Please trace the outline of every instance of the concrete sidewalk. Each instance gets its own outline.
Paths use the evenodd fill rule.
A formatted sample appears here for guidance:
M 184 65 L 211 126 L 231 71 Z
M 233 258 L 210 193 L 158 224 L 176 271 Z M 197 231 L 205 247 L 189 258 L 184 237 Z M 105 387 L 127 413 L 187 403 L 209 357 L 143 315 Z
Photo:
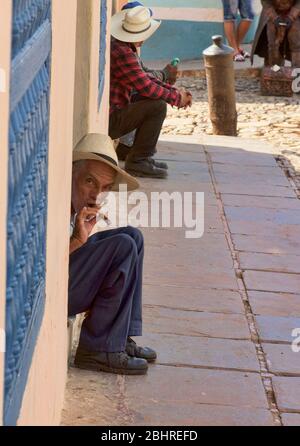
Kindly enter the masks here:
M 200 239 L 185 239 L 185 228 L 161 229 L 143 229 L 146 247 L 144 281 L 144 335 L 141 342 L 158 350 L 158 363 L 149 366 L 148 375 L 143 377 L 127 377 L 70 369 L 62 425 L 282 425 L 300 425 L 300 354 L 292 351 L 292 330 L 300 326 L 300 203 L 291 184 L 275 161 L 272 148 L 263 143 L 224 137 L 189 138 L 184 136 L 160 141 L 158 157 L 169 161 L 169 180 L 142 180 L 142 189 L 148 193 L 152 191 L 205 192 L 205 233 Z

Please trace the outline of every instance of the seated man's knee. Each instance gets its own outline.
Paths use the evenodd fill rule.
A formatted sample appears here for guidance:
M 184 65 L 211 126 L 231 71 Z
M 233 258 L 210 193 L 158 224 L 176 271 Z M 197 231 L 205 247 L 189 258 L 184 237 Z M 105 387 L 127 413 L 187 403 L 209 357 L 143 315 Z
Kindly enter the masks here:
M 165 117 L 167 113 L 167 104 L 164 100 L 160 99 L 156 100 L 153 100 L 153 107 L 155 111 L 155 113 L 159 114 Z
M 161 99 L 157 101 L 159 110 L 161 110 L 161 111 L 166 113 L 167 111 L 167 103 L 163 100 Z
M 118 234 L 114 236 L 115 241 L 117 244 L 120 252 L 127 256 L 131 255 L 135 257 L 137 256 L 137 248 L 135 240 L 128 234 L 124 233 L 122 234 Z
M 127 226 L 126 229 L 126 234 L 128 234 L 135 242 L 138 249 L 139 250 L 143 247 L 144 243 L 144 238 L 142 232 L 137 228 L 131 226 Z

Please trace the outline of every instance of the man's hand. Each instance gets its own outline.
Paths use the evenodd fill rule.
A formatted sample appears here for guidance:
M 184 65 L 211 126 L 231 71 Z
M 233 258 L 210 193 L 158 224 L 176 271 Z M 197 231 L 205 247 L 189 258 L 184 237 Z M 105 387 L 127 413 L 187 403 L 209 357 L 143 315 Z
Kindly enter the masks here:
M 177 80 L 178 68 L 177 66 L 173 66 L 170 64 L 168 64 L 163 70 L 166 76 L 166 82 L 172 85 L 175 84 L 176 80 Z
M 99 211 L 100 207 L 99 205 L 95 205 L 95 207 L 83 207 L 77 215 L 76 217 L 74 230 L 71 239 L 71 244 L 76 245 L 76 249 L 86 243 L 88 237 L 96 223 L 96 216 Z
M 296 7 L 292 7 L 288 14 L 288 17 L 293 21 L 294 21 L 299 17 L 300 13 L 300 9 Z
M 191 107 L 192 105 L 192 94 L 183 88 L 182 87 L 179 91 L 181 95 L 181 102 L 179 108 L 184 108 Z

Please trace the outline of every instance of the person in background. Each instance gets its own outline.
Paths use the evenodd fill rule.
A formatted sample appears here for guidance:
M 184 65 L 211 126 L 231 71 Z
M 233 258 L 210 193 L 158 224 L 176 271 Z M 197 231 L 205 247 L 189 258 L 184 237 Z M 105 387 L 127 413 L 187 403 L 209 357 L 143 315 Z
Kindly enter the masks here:
M 159 70 L 155 70 L 147 67 L 140 57 L 140 63 L 143 70 L 149 74 L 155 77 L 159 80 L 174 86 L 177 78 L 178 69 L 176 64 L 174 67 L 171 63 L 166 65 L 163 69 Z M 121 137 L 116 150 L 119 161 L 124 161 L 129 153 L 132 146 L 134 142 L 135 136 L 136 131 L 134 130 L 128 134 Z M 127 3 L 122 7 L 122 11 L 127 11 L 125 10 L 131 9 L 137 6 L 144 6 L 143 4 L 137 1 L 132 1 Z M 131 97 L 131 101 L 134 102 L 138 101 L 141 98 L 137 92 L 133 92 Z M 152 10 L 149 7 L 150 15 L 153 16 Z
M 143 70 L 137 51 L 143 44 L 160 26 L 160 22 L 152 19 L 149 9 L 142 6 L 137 6 L 116 14 L 112 17 L 111 30 L 112 37 L 111 46 L 111 66 L 109 134 L 112 139 L 117 139 L 137 129 L 133 145 L 125 160 L 125 170 L 135 176 L 158 178 L 167 178 L 167 164 L 156 161 L 153 157 L 156 152 L 156 146 L 167 111 L 167 104 L 180 108 L 185 108 L 192 105 L 192 95 L 184 89 L 178 89 Z M 138 93 L 139 101 L 132 102 L 132 92 Z
M 265 66 L 271 66 L 275 64 L 280 66 L 283 65 L 285 60 L 291 61 L 293 67 L 300 67 L 300 0 L 261 0 L 263 8 L 260 17 L 258 26 L 252 47 L 251 62 L 253 63 L 254 54 L 265 58 Z
M 250 58 L 250 54 L 248 52 L 244 51 L 241 45 L 249 29 L 254 18 L 254 15 L 252 6 L 253 0 L 222 0 L 223 4 L 224 14 L 224 28 L 225 34 L 229 44 L 234 50 L 234 61 L 239 62 L 244 62 L 246 58 Z M 238 26 L 236 26 L 236 22 L 238 17 L 238 13 L 240 14 L 241 20 Z

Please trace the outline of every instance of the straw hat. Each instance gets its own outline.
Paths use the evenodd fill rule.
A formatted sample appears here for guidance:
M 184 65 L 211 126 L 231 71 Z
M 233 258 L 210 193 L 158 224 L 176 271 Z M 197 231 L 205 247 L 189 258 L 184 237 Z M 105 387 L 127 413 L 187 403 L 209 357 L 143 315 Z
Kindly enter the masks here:
M 151 11 L 147 8 L 142 6 L 137 6 L 130 9 L 126 9 L 116 14 L 112 17 L 111 26 L 111 35 L 118 40 L 131 43 L 144 41 L 150 37 L 158 28 L 162 22 L 151 19 Z
M 114 185 L 113 190 L 117 192 L 119 184 L 127 184 L 128 190 L 133 190 L 139 187 L 138 181 L 118 166 L 118 159 L 114 147 L 112 139 L 106 135 L 93 133 L 89 133 L 80 140 L 73 151 L 73 162 L 81 160 L 94 160 L 102 162 L 112 167 L 117 173 Z

